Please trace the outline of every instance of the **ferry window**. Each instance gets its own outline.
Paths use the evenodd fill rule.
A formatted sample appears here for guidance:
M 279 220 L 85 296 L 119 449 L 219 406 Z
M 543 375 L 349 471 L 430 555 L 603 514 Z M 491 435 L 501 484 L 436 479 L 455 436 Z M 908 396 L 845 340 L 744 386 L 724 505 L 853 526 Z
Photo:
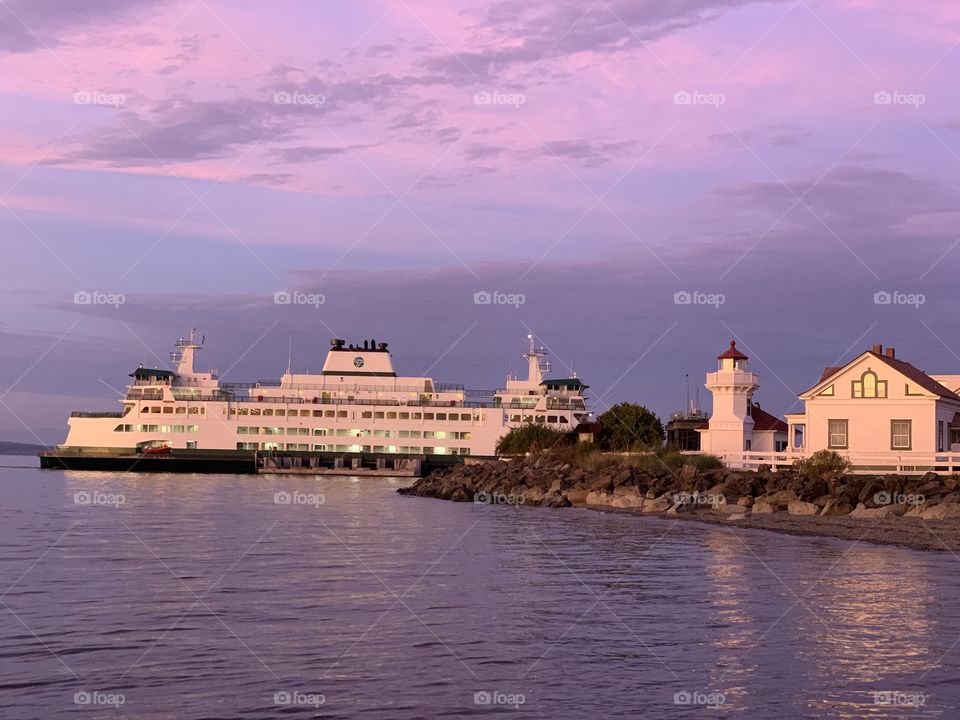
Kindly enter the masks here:
M 249 414 L 249 412 L 248 408 L 241 408 L 237 411 L 238 415 L 245 416 Z
M 388 412 L 387 415 L 387 419 L 397 419 L 397 413 L 395 412 Z
M 373 415 L 371 411 L 363 411 L 361 414 L 361 418 L 364 419 L 370 419 L 374 416 Z M 382 413 L 377 413 L 377 415 L 382 417 Z
M 174 425 L 173 428 L 173 432 L 176 433 L 184 433 L 185 429 L 185 425 Z
M 123 432 L 124 430 L 124 425 L 120 424 L 121 425 L 117 425 L 114 429 L 114 432 Z
M 403 419 L 406 420 L 410 419 L 410 413 L 408 412 L 400 412 L 399 415 L 399 419 Z
M 461 448 L 460 450 L 460 454 L 463 455 L 470 455 L 470 449 L 468 448 Z
M 559 418 L 559 422 L 562 424 L 566 424 L 569 422 L 568 421 L 567 417 L 564 416 L 560 416 Z
M 346 418 L 347 416 L 347 411 L 337 411 L 337 417 L 340 418 Z
M 434 414 L 432 413 L 423 413 L 423 419 L 426 420 L 434 420 Z
M 182 406 L 180 406 L 175 408 L 175 413 L 178 414 L 186 414 L 186 407 Z
M 251 416 L 261 416 L 261 409 L 259 408 L 251 408 L 249 412 Z M 194 410 L 193 408 L 190 410 Z
M 197 447 L 197 441 L 186 441 L 186 448 L 189 449 L 196 449 Z
M 446 420 L 447 418 L 447 414 L 445 413 L 437 413 L 436 415 L 436 419 L 439 420 Z
M 460 439 L 467 440 L 471 440 L 472 438 L 472 433 L 470 432 L 464 432 L 460 433 Z
M 547 418 L 547 422 L 550 423 L 557 423 L 558 421 L 557 416 L 548 416 Z
M 434 449 L 433 447 L 428 446 L 424 446 L 421 451 L 425 454 L 432 454 Z
M 525 422 L 530 423 L 528 422 L 533 422 L 533 416 L 531 415 L 523 415 L 522 417 L 522 421 Z
M 237 429 L 237 434 L 247 434 L 248 428 L 244 426 L 238 426 Z
M 435 437 L 435 432 L 433 431 L 424 431 L 423 436 L 424 438 L 428 438 L 431 439 Z
M 173 414 L 173 407 L 171 406 L 166 406 L 164 407 L 163 408 L 163 413 L 168 414 Z
M 479 413 L 475 413 L 473 416 L 473 421 L 476 422 L 477 422 L 481 420 L 481 416 Z
M 160 412 L 161 414 L 161 408 L 159 407 L 151 407 L 150 410 L 150 412 L 159 414 Z
M 322 417 L 323 415 L 323 411 L 319 410 L 313 410 L 312 412 L 312 416 L 315 417 Z
M 309 417 L 310 415 L 310 411 L 308 410 L 301 410 L 300 412 L 300 416 L 303 417 Z
M 200 409 L 200 414 L 203 415 L 205 414 L 205 409 L 206 408 L 202 407 Z
M 316 436 L 324 436 L 328 434 L 328 430 L 325 428 L 315 428 L 312 433 Z
M 188 425 L 186 428 L 186 432 L 191 433 L 196 433 L 199 431 L 199 427 L 196 425 Z
M 278 416 L 285 416 L 286 414 L 285 410 L 283 409 L 279 409 L 275 410 L 275 415 Z
M 415 412 L 411 414 L 411 419 L 416 420 L 421 420 L 422 418 L 422 413 L 418 412 Z
M 273 414 L 273 409 L 266 408 L 262 410 L 262 415 L 265 416 L 272 416 Z
M 384 419 L 384 412 L 380 411 L 376 411 L 374 415 L 375 419 Z M 364 415 L 368 417 L 368 414 Z
M 335 411 L 331 410 L 327 410 L 326 412 L 325 410 L 325 417 L 329 417 L 331 418 L 336 416 Z

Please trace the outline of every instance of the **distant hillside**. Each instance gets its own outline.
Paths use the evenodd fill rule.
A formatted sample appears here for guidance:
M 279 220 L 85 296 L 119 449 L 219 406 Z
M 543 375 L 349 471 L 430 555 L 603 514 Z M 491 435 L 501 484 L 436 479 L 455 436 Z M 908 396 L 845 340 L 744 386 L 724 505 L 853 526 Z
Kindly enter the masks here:
M 34 455 L 42 450 L 47 448 L 41 445 L 28 443 L 0 441 L 0 455 Z

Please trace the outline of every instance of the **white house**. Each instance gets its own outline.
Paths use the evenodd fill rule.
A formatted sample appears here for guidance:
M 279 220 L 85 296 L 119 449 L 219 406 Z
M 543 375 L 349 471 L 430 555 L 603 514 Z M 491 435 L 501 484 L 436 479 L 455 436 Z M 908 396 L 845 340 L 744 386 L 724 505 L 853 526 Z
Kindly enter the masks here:
M 804 412 L 787 414 L 790 448 L 808 453 L 823 449 L 833 449 L 854 459 L 855 454 L 930 453 L 960 450 L 960 375 L 931 375 L 896 357 L 895 349 L 875 345 L 842 367 L 827 367 L 816 385 L 798 396 L 804 404 Z
M 758 452 L 778 452 L 787 449 L 787 423 L 761 409 L 752 397 L 760 387 L 758 375 L 750 371 L 748 357 L 737 349 L 735 341 L 731 341 L 729 348 L 717 358 L 718 362 L 717 371 L 706 374 L 706 387 L 713 395 L 713 412 L 707 423 L 697 430 L 701 435 L 701 452 L 722 455 L 729 453 Z

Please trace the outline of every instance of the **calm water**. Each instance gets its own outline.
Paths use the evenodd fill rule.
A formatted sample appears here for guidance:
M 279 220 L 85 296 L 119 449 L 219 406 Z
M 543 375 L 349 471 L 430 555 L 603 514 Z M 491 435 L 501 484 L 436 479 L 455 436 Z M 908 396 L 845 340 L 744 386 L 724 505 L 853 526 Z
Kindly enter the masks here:
M 109 718 L 459 717 L 484 713 L 517 717 L 685 717 L 706 713 L 751 717 L 956 717 L 960 696 L 960 560 L 949 554 L 921 553 L 832 540 L 800 538 L 574 510 L 492 507 L 399 497 L 394 491 L 402 482 L 381 479 L 114 475 L 33 470 L 33 457 L 0 459 L 0 669 L 0 718 L 104 717 Z

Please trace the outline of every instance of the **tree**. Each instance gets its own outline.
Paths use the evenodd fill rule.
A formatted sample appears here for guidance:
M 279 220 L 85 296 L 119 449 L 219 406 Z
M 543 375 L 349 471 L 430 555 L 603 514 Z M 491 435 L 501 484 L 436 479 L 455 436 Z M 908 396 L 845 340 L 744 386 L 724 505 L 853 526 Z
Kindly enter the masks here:
M 623 452 L 632 450 L 647 451 L 659 450 L 662 446 L 664 438 L 664 428 L 659 418 L 647 408 L 641 405 L 630 403 L 618 403 L 599 416 L 600 430 L 597 441 L 602 450 Z
M 798 460 L 794 463 L 794 469 L 806 478 L 815 480 L 824 479 L 831 476 L 841 477 L 851 470 L 851 463 L 833 450 L 818 450 L 806 459 Z
M 546 450 L 566 440 L 566 434 L 542 424 L 529 423 L 513 428 L 498 441 L 495 451 L 499 455 L 521 455 L 531 452 Z

